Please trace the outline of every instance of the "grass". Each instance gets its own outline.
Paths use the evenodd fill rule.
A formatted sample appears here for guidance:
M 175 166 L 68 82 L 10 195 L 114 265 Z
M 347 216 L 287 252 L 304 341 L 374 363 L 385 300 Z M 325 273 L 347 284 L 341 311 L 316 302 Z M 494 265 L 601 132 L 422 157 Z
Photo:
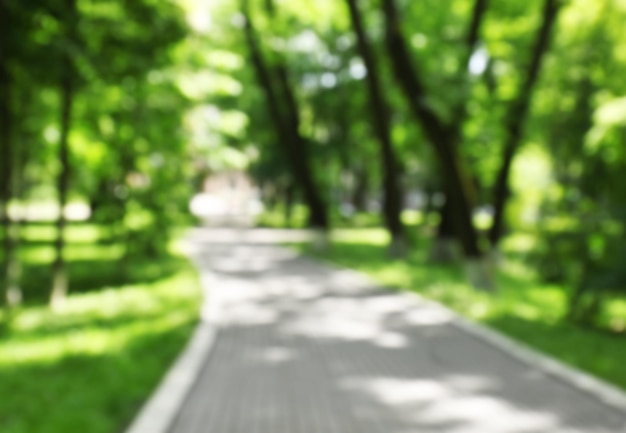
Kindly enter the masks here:
M 286 218 L 284 204 L 279 204 L 271 209 L 267 209 L 256 217 L 256 226 L 270 228 L 307 228 L 308 211 L 305 205 L 298 203 L 293 206 L 290 221 Z M 383 222 L 380 212 L 356 212 L 349 218 L 342 216 L 338 209 L 333 208 L 330 213 L 331 226 L 338 228 L 373 228 L 380 227 Z M 413 225 L 422 224 L 424 217 L 420 211 L 410 210 L 405 210 L 402 214 L 403 222 L 408 225 Z
M 507 239 L 503 246 L 505 257 L 497 277 L 499 292 L 496 296 L 474 291 L 466 282 L 462 269 L 457 266 L 437 266 L 427 262 L 428 245 L 423 239 L 406 260 L 390 260 L 386 254 L 388 237 L 384 229 L 341 229 L 333 233 L 331 250 L 321 254 L 314 252 L 304 245 L 297 246 L 318 258 L 367 273 L 382 285 L 410 290 L 428 298 L 441 302 L 464 316 L 483 323 L 541 351 L 626 389 L 626 372 L 621 361 L 626 355 L 626 334 L 603 332 L 574 325 L 563 319 L 567 304 L 568 292 L 563 286 L 541 283 L 533 272 L 524 264 L 523 257 L 532 246 L 532 239 L 527 236 L 518 236 Z M 608 304 L 606 322 L 622 321 L 626 316 L 626 301 L 617 299 Z
M 27 303 L 2 330 L 0 337 L 0 432 L 5 433 L 57 433 L 75 431 L 87 431 L 91 433 L 111 433 L 123 431 L 186 342 L 198 319 L 200 292 L 196 273 L 189 263 L 177 256 L 154 260 L 136 261 L 123 275 L 109 245 L 89 244 L 89 239 L 97 235 L 97 230 L 79 228 L 71 234 L 72 241 L 68 247 L 70 257 L 75 257 L 69 264 L 72 294 L 61 311 L 53 312 L 43 305 L 47 297 L 50 272 L 41 252 L 49 248 L 45 243 L 50 229 L 38 228 L 28 235 L 42 244 L 23 248 L 23 256 L 31 259 L 25 265 L 24 291 Z

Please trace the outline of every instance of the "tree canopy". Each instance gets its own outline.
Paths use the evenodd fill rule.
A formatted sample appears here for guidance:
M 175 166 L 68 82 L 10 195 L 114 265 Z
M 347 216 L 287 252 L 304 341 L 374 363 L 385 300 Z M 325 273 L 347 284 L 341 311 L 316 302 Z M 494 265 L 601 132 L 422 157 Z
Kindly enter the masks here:
M 213 0 L 43 0 L 28 5 L 16 0 L 1 0 L 0 5 L 0 185 L 4 247 L 2 281 L 8 299 L 19 299 L 19 228 L 33 217 L 23 214 L 29 203 L 56 202 L 56 244 L 51 301 L 62 300 L 68 289 L 63 256 L 68 205 L 77 201 L 88 205 L 91 220 L 108 228 L 111 237 L 124 244 L 121 261 L 130 261 L 135 254 L 163 254 L 169 229 L 187 218 L 188 201 L 207 175 L 229 169 L 246 170 L 258 185 L 266 208 L 282 205 L 288 214 L 297 202 L 306 206 L 309 226 L 325 232 L 337 224 L 353 224 L 356 213 L 376 213 L 391 235 L 390 255 L 397 257 L 424 245 L 419 238 L 432 233 L 431 257 L 438 262 L 456 258 L 456 244 L 477 289 L 496 290 L 491 277 L 502 239 L 513 233 L 532 233 L 537 242 L 528 257 L 542 277 L 571 285 L 571 316 L 585 320 L 594 315 L 607 293 L 625 292 L 626 276 L 620 266 L 626 254 L 621 241 L 626 215 L 620 177 L 626 164 L 626 77 L 626 42 L 622 34 L 626 3 L 622 0 L 448 0 L 345 0 Z M 406 222 L 406 209 L 420 213 L 424 231 Z

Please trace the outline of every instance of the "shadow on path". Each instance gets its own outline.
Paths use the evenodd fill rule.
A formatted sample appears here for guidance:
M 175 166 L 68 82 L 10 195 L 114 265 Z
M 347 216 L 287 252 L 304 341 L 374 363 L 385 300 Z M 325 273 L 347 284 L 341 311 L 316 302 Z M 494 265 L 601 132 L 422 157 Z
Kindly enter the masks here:
M 203 231 L 194 245 L 196 262 L 206 278 L 211 279 L 210 301 L 219 315 L 219 337 L 202 373 L 170 431 L 174 433 L 248 433 L 407 433 L 411 432 L 484 433 L 614 433 L 626 431 L 625 415 L 561 381 L 510 356 L 502 350 L 459 329 L 448 311 L 407 294 L 389 292 L 376 287 L 355 272 L 331 268 L 272 244 L 270 235 L 259 235 L 252 231 L 227 234 L 218 230 Z

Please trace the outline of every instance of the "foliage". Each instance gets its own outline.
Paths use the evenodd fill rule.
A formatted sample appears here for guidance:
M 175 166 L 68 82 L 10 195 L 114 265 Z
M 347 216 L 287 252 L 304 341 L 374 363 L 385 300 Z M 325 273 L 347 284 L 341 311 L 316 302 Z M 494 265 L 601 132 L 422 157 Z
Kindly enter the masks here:
M 2 126 L 2 157 L 8 164 L 0 177 L 4 248 L 0 276 L 3 296 L 19 287 L 18 260 L 24 252 L 19 243 L 18 208 L 27 206 L 41 209 L 44 201 L 57 200 L 58 227 L 54 271 L 49 277 L 56 289 L 64 258 L 63 207 L 67 199 L 89 205 L 92 222 L 106 225 L 123 250 L 125 260 L 136 257 L 165 255 L 169 236 L 169 226 L 186 221 L 188 201 L 191 195 L 189 162 L 191 156 L 184 139 L 182 120 L 189 103 L 178 86 L 174 65 L 177 61 L 174 50 L 189 32 L 181 6 L 172 1 L 143 0 L 134 2 L 79 0 L 47 0 L 30 6 L 14 1 L 2 2 L 2 16 L 8 19 L 1 43 L 4 48 L 0 66 L 3 75 Z

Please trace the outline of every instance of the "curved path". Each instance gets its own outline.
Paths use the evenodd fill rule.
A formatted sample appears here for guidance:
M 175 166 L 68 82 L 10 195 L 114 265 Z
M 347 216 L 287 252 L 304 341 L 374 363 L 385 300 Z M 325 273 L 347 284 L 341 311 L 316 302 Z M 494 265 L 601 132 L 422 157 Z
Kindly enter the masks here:
M 574 376 L 554 374 L 516 352 L 516 346 L 472 328 L 446 309 L 412 295 L 397 293 L 378 288 L 359 274 L 321 264 L 274 244 L 287 239 L 272 232 L 200 229 L 194 233 L 196 261 L 210 290 L 210 317 L 219 327 L 214 345 L 184 403 L 169 428 L 170 433 L 560 433 L 626 433 L 626 412 L 616 391 L 607 388 L 607 402 L 602 401 L 602 383 L 599 392 L 581 390 Z

